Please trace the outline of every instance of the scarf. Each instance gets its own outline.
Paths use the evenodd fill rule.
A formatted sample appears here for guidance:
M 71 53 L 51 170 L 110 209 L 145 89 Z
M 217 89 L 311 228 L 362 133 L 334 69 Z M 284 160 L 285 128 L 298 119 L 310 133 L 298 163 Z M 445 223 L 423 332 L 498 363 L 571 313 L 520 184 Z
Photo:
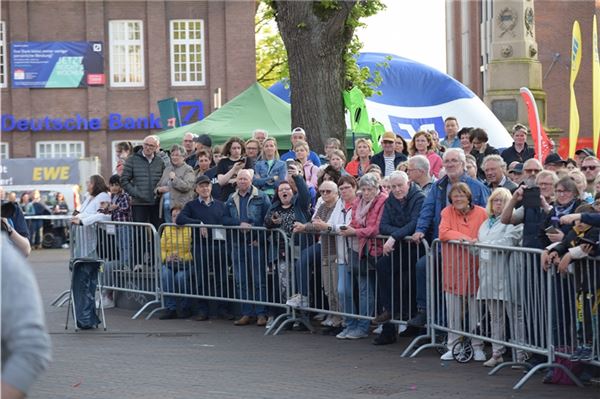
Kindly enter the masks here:
M 364 200 L 361 194 L 361 198 L 358 204 L 356 211 L 356 219 L 360 227 L 366 227 L 366 221 L 367 215 L 374 203 L 378 195 L 375 196 L 372 200 L 368 202 L 364 201 Z
M 555 215 L 558 219 L 559 218 L 563 216 L 572 213 L 576 200 L 574 198 L 569 204 L 562 206 L 557 203 L 554 205 Z

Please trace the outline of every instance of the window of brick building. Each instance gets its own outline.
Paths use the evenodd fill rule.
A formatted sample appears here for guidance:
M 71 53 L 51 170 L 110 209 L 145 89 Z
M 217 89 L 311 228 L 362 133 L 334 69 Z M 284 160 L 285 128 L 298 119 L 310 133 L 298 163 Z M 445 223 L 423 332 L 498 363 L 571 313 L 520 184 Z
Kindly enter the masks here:
M 6 64 L 6 39 L 5 22 L 0 20 L 0 87 L 4 88 L 7 87 Z
M 84 141 L 44 141 L 36 143 L 36 158 L 81 158 L 85 156 L 84 147 Z
M 184 20 L 170 20 L 171 85 L 176 86 L 198 86 L 205 85 L 205 68 L 204 45 L 204 25 L 203 20 L 195 20 L 188 19 Z
M 0 159 L 9 159 L 9 144 L 7 143 L 0 143 Z
M 144 87 L 144 60 L 143 37 L 143 22 L 138 20 L 114 20 L 109 22 L 109 38 L 110 48 L 109 52 L 110 62 L 110 82 L 113 87 Z

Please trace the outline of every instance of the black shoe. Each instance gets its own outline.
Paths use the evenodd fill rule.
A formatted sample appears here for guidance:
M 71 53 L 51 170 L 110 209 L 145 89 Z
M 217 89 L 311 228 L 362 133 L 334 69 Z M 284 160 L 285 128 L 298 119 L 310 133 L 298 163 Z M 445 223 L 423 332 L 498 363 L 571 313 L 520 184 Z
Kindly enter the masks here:
M 234 320 L 235 316 L 227 311 L 225 310 L 221 311 L 218 314 L 219 317 L 225 320 Z
M 420 328 L 425 327 L 425 326 L 427 322 L 427 315 L 424 311 L 420 311 L 414 317 L 407 321 L 407 325 Z
M 164 310 L 159 317 L 159 320 L 163 320 L 176 319 L 177 317 L 177 311 L 175 310 Z
M 206 314 L 202 313 L 200 313 L 198 314 L 193 316 L 193 319 L 196 321 L 205 321 L 209 319 L 209 318 Z
M 192 312 L 189 310 L 183 310 L 178 312 L 178 318 L 183 319 L 189 318 L 192 316 Z
M 379 334 L 372 342 L 373 345 L 385 345 L 392 344 L 396 342 L 396 335 L 383 334 Z

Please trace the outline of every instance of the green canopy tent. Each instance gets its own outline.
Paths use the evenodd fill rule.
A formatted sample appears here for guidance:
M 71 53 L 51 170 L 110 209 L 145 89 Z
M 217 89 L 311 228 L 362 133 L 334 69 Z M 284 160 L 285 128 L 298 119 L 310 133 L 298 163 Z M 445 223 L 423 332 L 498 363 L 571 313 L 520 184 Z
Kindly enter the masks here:
M 185 133 L 190 132 L 197 134 L 207 134 L 212 138 L 213 144 L 222 144 L 235 135 L 245 140 L 251 137 L 253 131 L 259 128 L 267 130 L 270 137 L 276 137 L 279 150 L 286 150 L 290 148 L 291 118 L 291 108 L 289 104 L 267 90 L 258 83 L 254 83 L 240 94 L 202 120 L 191 124 L 168 130 L 158 134 L 162 148 L 167 149 L 174 144 L 181 144 Z M 347 136 L 347 145 L 352 149 L 352 134 L 350 131 Z M 356 134 L 354 138 L 365 137 L 371 137 L 367 134 Z

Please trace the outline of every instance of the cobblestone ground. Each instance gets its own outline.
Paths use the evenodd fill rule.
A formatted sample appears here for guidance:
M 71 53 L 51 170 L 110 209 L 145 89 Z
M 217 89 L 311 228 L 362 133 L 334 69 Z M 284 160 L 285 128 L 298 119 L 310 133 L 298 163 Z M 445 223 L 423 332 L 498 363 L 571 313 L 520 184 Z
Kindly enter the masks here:
M 464 365 L 453 362 L 441 363 L 437 354 L 431 349 L 414 359 L 404 359 L 399 356 L 410 340 L 404 338 L 395 344 L 379 347 L 373 346 L 370 339 L 355 341 L 341 341 L 329 336 L 298 332 L 286 332 L 278 336 L 263 336 L 264 329 L 255 326 L 237 327 L 224 320 L 198 322 L 190 320 L 131 320 L 132 310 L 107 309 L 108 332 L 97 330 L 76 332 L 64 329 L 66 308 L 50 307 L 49 302 L 67 286 L 67 266 L 68 252 L 64 250 L 43 250 L 34 252 L 30 259 L 40 284 L 54 349 L 54 360 L 49 369 L 35 385 L 29 397 L 37 399 L 76 398 L 277 398 L 285 397 L 306 398 L 513 398 L 600 398 L 600 390 L 597 386 L 584 388 L 544 385 L 539 375 L 519 391 L 513 391 L 512 386 L 522 375 L 521 371 L 507 370 L 496 376 L 487 376 L 488 371 L 477 362 Z

